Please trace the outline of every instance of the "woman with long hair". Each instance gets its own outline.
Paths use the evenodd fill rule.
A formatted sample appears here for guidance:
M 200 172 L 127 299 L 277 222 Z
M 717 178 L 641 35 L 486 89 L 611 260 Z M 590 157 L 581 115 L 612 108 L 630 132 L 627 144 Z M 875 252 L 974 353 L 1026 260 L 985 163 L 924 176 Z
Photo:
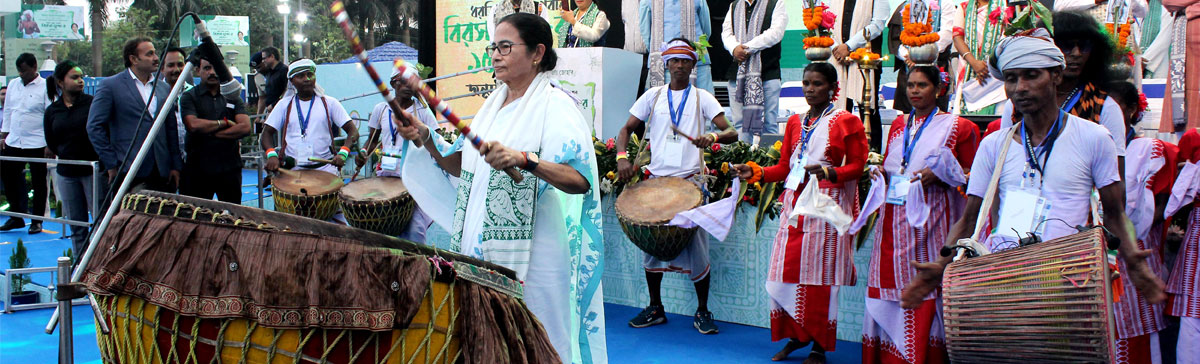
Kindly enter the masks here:
M 47 81 L 47 97 L 53 101 L 44 113 L 44 127 L 47 146 L 59 159 L 74 160 L 99 161 L 98 157 L 87 134 L 86 125 L 93 96 L 83 93 L 84 84 L 82 71 L 70 60 L 57 64 L 52 79 Z M 104 196 L 103 191 L 93 191 L 93 170 L 87 166 L 69 165 L 59 165 L 54 176 L 56 193 L 63 206 L 64 214 L 68 219 L 76 221 L 87 221 L 89 213 L 99 214 L 90 202 L 94 196 Z M 72 251 L 78 256 L 86 249 L 88 226 L 71 226 Z M 98 183 L 102 190 L 108 183 Z

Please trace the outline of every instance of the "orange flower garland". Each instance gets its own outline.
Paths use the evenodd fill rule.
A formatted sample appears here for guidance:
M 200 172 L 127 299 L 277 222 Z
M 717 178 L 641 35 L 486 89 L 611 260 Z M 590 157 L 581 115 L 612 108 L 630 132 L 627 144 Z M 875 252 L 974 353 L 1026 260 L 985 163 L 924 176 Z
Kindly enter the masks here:
M 1108 23 L 1104 24 L 1109 34 L 1115 36 L 1117 42 L 1117 46 L 1120 50 L 1126 48 L 1131 29 L 1131 21 L 1128 21 L 1119 25 L 1114 33 L 1114 23 Z
M 803 19 L 806 29 L 809 30 L 809 36 L 803 39 L 804 48 L 811 48 L 832 47 L 834 44 L 832 37 L 820 35 L 828 31 L 822 25 L 827 6 L 815 6 L 803 9 Z
M 941 39 L 937 33 L 932 33 L 932 26 L 928 23 L 910 23 L 910 5 L 905 5 L 902 15 L 903 23 L 903 29 L 900 35 L 900 40 L 903 45 L 915 47 L 936 42 Z M 932 22 L 932 17 L 926 21 Z
M 834 43 L 832 38 L 823 36 L 819 36 L 815 37 L 808 37 L 804 38 L 803 42 L 805 48 L 818 47 L 832 47 Z
M 817 7 L 803 9 L 803 18 L 806 29 L 813 31 L 817 29 L 821 23 L 823 14 L 826 8 L 825 6 L 815 6 Z
M 877 60 L 881 58 L 880 54 L 868 51 L 866 47 L 860 48 L 852 52 L 849 56 L 849 58 L 855 60 L 866 59 L 870 61 Z

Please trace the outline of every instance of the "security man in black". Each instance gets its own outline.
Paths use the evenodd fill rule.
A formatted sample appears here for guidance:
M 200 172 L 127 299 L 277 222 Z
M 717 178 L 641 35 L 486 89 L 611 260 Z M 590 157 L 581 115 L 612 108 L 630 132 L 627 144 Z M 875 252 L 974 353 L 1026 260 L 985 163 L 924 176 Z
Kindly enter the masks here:
M 180 99 L 181 111 L 188 132 L 186 146 L 189 157 L 185 162 L 181 175 L 180 194 L 210 200 L 215 194 L 220 201 L 241 204 L 241 162 L 239 140 L 252 133 L 253 127 L 243 101 L 238 97 L 228 99 L 220 94 L 220 82 L 211 64 L 202 59 L 197 76 L 202 80 L 200 85 L 184 93 Z

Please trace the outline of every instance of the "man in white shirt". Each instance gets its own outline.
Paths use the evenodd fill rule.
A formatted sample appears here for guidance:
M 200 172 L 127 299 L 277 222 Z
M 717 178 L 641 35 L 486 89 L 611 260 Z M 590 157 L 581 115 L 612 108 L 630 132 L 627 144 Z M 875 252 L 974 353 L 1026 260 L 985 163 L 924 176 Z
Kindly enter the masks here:
M 292 63 L 288 69 L 287 75 L 295 90 L 279 100 L 268 116 L 261 139 L 262 148 L 267 154 L 266 170 L 275 171 L 279 169 L 281 159 L 287 156 L 294 157 L 298 169 L 320 170 L 338 176 L 359 138 L 357 129 L 346 111 L 336 98 L 318 94 L 316 84 L 316 64 L 307 58 Z M 338 127 L 348 134 L 344 142 L 335 155 L 333 140 L 338 133 Z M 310 158 L 330 160 L 332 164 L 313 162 Z M 276 137 L 281 133 L 280 149 L 276 151 Z
M 1099 189 L 1104 227 L 1120 240 L 1120 252 L 1128 264 L 1126 274 L 1151 304 L 1165 301 L 1164 284 L 1151 270 L 1146 261 L 1149 251 L 1140 250 L 1125 211 L 1124 188 L 1118 172 L 1115 145 L 1100 141 L 1109 134 L 1103 127 L 1063 112 L 1055 104 L 1044 102 L 1054 98 L 1065 67 L 1064 56 L 1043 28 L 1030 35 L 1005 38 L 996 47 L 992 76 L 1004 81 L 1006 92 L 1023 118 L 1021 123 L 991 134 L 982 141 L 971 170 L 972 174 L 967 190 L 968 197 L 964 215 L 951 229 L 946 245 L 971 236 L 997 163 L 1003 163 L 997 189 L 999 213 L 995 220 L 997 233 L 983 243 L 993 250 L 1014 247 L 1016 238 L 1000 236 L 1007 226 L 1013 226 L 1023 236 L 1035 234 L 1045 241 L 1073 234 L 1077 225 L 1088 225 L 1091 190 Z M 902 294 L 904 307 L 915 307 L 941 282 L 942 274 L 951 257 L 942 257 L 937 262 L 914 264 L 920 273 Z M 1038 204 L 1050 206 L 1032 214 L 1006 214 L 1006 204 L 1014 206 Z M 1004 143 L 1011 144 L 1003 161 L 997 160 Z M 1011 128 L 1017 128 L 1009 139 Z
M 0 128 L 0 155 L 13 157 L 36 158 L 52 157 L 46 146 L 44 131 L 44 113 L 50 102 L 47 98 L 46 80 L 38 75 L 36 57 L 29 53 L 23 53 L 15 60 L 20 77 L 10 81 L 7 88 L 11 95 L 5 99 L 4 116 L 5 123 Z M 5 192 L 11 208 L 10 212 L 29 213 L 28 198 L 29 187 L 25 184 L 24 168 L 29 165 L 33 192 L 33 209 L 32 214 L 40 216 L 45 213 L 47 195 L 46 164 L 4 161 L 0 170 L 0 178 L 5 186 Z M 8 231 L 26 226 L 22 218 L 11 217 L 0 227 L 0 231 Z M 41 220 L 32 220 L 28 232 L 34 234 L 41 232 Z
M 778 106 L 781 89 L 781 44 L 788 22 L 788 17 L 785 4 L 776 0 L 736 0 L 729 8 L 723 24 L 722 42 L 737 63 L 735 67 L 730 67 L 728 74 L 733 121 L 742 141 L 751 142 L 763 134 L 778 134 Z
M 627 157 L 625 149 L 631 132 L 644 128 L 644 134 L 653 149 L 648 170 L 652 178 L 666 176 L 690 179 L 699 175 L 705 167 L 702 157 L 702 150 L 717 142 L 728 143 L 736 140 L 738 132 L 729 126 L 724 116 L 724 110 L 711 94 L 689 83 L 689 76 L 697 60 L 696 52 L 685 38 L 675 38 L 661 48 L 661 54 L 671 74 L 670 84 L 649 89 L 635 103 L 630 111 L 632 115 L 617 136 L 617 164 L 621 180 L 629 180 L 637 171 Z M 696 232 L 691 243 L 678 257 L 671 261 L 661 261 L 646 253 L 643 260 L 650 298 L 650 305 L 628 323 L 631 327 L 639 328 L 666 323 L 665 311 L 661 301 L 660 290 L 664 272 L 686 273 L 694 283 L 697 293 L 698 303 L 693 325 L 701 334 L 714 334 L 718 332 L 711 313 L 707 309 L 710 263 L 706 233 Z M 709 120 L 723 132 L 710 132 L 705 134 Z
M 410 150 L 416 151 L 410 141 L 402 139 L 395 124 L 397 119 L 387 102 L 380 102 L 374 108 L 368 121 L 369 135 L 366 147 L 355 157 L 359 169 L 367 163 L 369 155 L 379 148 L 381 157 L 377 170 L 377 176 L 400 177 L 404 162 Z M 401 78 L 399 71 L 394 69 L 390 81 L 401 108 L 415 117 L 424 125 L 435 128 L 439 125 L 431 109 L 416 94 L 416 90 Z M 398 237 L 419 243 L 425 243 L 425 232 L 434 221 L 417 206 L 407 229 Z M 412 68 L 406 68 L 405 78 L 416 73 Z

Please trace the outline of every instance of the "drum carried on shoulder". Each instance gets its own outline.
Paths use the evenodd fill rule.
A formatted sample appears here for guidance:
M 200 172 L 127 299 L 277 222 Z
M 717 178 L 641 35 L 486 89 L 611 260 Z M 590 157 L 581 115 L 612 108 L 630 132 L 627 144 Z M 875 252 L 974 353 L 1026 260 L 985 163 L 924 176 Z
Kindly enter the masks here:
M 616 211 L 621 227 L 631 242 L 648 254 L 662 261 L 675 260 L 690 243 L 698 228 L 683 228 L 667 225 L 678 213 L 698 207 L 703 203 L 703 193 L 693 182 L 678 177 L 659 177 L 640 182 L 625 189 L 616 201 Z
M 343 187 L 338 191 L 338 199 L 346 220 L 351 226 L 387 235 L 394 236 L 400 235 L 407 227 L 417 206 L 399 177 L 376 177 L 351 182 Z
M 1109 363 L 1114 356 L 1115 327 L 1112 309 L 1112 283 L 1103 229 L 1094 228 L 1087 231 L 1024 247 L 957 261 L 946 267 L 943 282 L 943 316 L 947 347 L 951 361 L 961 363 Z
M 542 326 L 522 301 L 522 287 L 509 269 L 453 253 L 354 228 L 254 208 L 163 193 L 146 191 L 128 195 L 102 237 L 83 279 L 112 330 L 97 337 L 104 363 L 501 363 L 505 362 L 556 363 L 561 362 Z
M 325 221 L 333 217 L 338 208 L 337 191 L 342 187 L 343 182 L 340 176 L 317 170 L 282 170 L 273 180 L 272 194 L 276 211 Z

